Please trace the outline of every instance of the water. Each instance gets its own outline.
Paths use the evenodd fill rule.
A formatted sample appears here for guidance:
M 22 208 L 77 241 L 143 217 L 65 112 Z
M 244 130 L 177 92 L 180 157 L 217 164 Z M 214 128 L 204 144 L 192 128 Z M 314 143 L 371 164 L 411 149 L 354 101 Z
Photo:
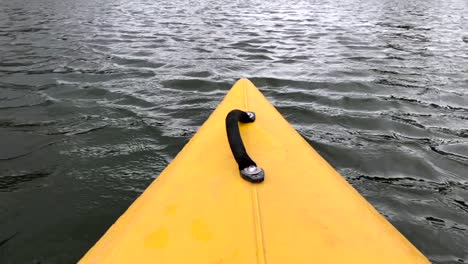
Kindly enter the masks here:
M 468 2 L 461 0 L 437 1 L 433 0 L 259 1 L 240 1 L 60 0 L 14 1 L 0 0 L 0 263 L 72 263 L 78 260 L 172 159 L 217 105 L 237 78 L 249 77 L 294 126 L 341 174 L 434 263 L 468 263 Z

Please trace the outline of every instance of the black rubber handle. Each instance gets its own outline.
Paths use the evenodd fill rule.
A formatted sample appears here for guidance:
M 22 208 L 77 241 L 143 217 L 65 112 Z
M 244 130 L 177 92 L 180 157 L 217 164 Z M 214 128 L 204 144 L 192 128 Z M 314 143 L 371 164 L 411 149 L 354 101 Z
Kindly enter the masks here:
M 258 168 L 256 164 L 250 157 L 247 153 L 241 137 L 238 122 L 246 123 L 250 123 L 255 121 L 255 113 L 251 112 L 246 112 L 236 109 L 229 112 L 226 118 L 226 127 L 227 135 L 230 147 L 233 155 L 239 167 L 240 172 L 242 177 L 249 182 L 258 183 L 264 181 L 264 172 L 259 166 Z

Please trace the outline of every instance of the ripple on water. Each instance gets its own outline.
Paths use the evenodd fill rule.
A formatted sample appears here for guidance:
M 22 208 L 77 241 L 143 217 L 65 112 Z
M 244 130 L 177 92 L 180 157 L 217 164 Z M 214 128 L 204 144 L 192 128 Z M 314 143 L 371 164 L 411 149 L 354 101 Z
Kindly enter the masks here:
M 231 83 L 220 81 L 215 81 L 199 79 L 175 79 L 171 80 L 167 80 L 160 82 L 164 87 L 168 87 L 172 89 L 187 91 L 195 91 L 206 92 L 220 90 L 227 91 L 232 85 Z

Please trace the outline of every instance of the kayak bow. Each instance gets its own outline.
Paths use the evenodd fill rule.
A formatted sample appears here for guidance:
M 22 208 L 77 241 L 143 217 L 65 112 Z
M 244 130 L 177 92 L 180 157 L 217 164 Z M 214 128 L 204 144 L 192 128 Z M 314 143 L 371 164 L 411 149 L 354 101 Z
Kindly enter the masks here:
M 423 255 L 383 217 L 300 136 L 249 80 L 243 79 L 237 82 L 214 112 L 172 162 L 78 263 L 250 263 L 390 263 L 430 263 Z M 260 166 L 263 170 L 262 179 L 257 175 L 253 175 L 254 182 L 240 172 L 257 173 Z M 253 121 L 247 118 L 252 115 L 243 111 L 255 112 Z M 232 110 L 242 110 L 227 117 Z

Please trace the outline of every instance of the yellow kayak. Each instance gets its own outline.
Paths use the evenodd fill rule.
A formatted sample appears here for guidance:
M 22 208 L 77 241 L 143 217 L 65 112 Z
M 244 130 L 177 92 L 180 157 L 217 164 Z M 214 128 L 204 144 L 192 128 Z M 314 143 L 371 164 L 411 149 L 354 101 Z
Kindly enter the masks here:
M 314 263 L 400 263 L 430 263 L 422 254 L 382 216 L 299 135 L 249 80 L 243 79 L 237 82 L 205 123 L 171 163 L 78 263 L 90 263 L 200 263 L 207 264 L 224 263 L 257 264 Z

